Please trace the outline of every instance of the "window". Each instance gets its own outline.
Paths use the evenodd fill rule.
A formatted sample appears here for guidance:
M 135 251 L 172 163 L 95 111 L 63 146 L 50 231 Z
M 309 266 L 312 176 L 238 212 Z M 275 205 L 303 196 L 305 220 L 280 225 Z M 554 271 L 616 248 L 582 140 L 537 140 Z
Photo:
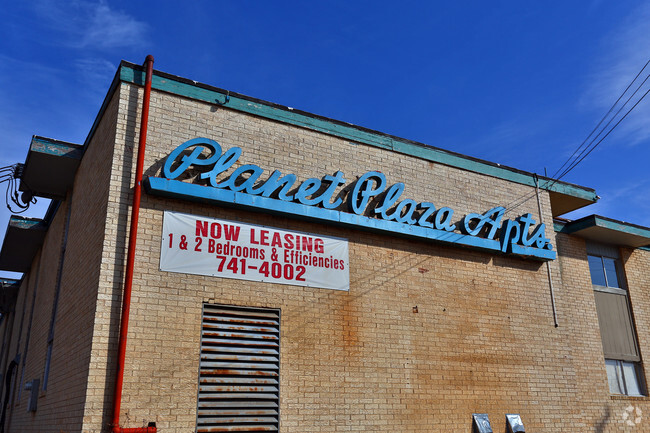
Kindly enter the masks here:
M 639 378 L 643 376 L 640 370 L 640 366 L 638 363 L 616 360 L 606 359 L 606 366 L 609 385 L 610 393 L 615 394 L 622 394 L 634 396 L 640 396 L 644 394 Z
M 646 394 L 637 341 L 628 296 L 617 249 L 600 245 L 588 245 L 588 261 L 597 309 L 610 392 L 616 394 L 639 396 Z
M 593 285 L 605 287 L 621 288 L 616 269 L 616 260 L 612 258 L 597 256 L 590 256 L 588 258 L 592 282 Z

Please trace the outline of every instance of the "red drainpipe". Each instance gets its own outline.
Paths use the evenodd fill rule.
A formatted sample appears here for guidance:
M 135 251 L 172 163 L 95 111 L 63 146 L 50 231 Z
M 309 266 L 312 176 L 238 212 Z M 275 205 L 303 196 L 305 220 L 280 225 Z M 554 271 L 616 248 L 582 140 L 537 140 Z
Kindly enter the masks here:
M 156 433 L 155 423 L 150 423 L 151 427 L 129 428 L 123 428 L 119 426 L 125 359 L 132 286 L 139 212 L 140 206 L 145 149 L 149 111 L 152 75 L 154 59 L 152 55 L 148 55 L 145 60 L 146 74 L 137 160 L 136 174 L 132 210 L 124 288 L 118 354 L 117 375 L 113 403 L 113 414 L 112 429 L 113 433 Z

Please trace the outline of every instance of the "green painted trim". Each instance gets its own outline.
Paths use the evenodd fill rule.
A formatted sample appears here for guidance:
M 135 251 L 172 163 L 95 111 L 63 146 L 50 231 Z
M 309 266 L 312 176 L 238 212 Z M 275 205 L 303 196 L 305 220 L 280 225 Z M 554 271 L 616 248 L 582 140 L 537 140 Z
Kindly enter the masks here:
M 650 241 L 650 228 L 640 226 L 620 221 L 615 220 L 597 215 L 591 215 L 565 224 L 561 226 L 559 223 L 554 223 L 555 231 L 570 234 L 575 233 L 593 227 L 600 227 L 617 232 L 646 238 Z
M 607 218 L 601 216 L 595 215 L 595 221 L 597 226 L 623 233 L 641 237 L 648 238 L 650 244 L 650 228 L 648 228 Z
M 18 286 L 21 281 L 22 280 L 13 279 L 9 279 L 4 278 L 0 279 L 0 285 L 4 288 L 7 286 Z
M 152 78 L 152 88 L 161 91 L 193 99 L 224 106 L 231 109 L 317 131 L 349 140 L 354 141 L 424 159 L 430 161 L 474 172 L 533 187 L 536 183 L 534 174 L 476 159 L 368 129 L 322 117 L 290 108 L 240 95 L 221 89 L 208 86 L 156 71 Z M 589 201 L 596 202 L 598 198 L 594 190 L 563 182 L 556 182 L 548 178 L 540 177 L 540 188 Z M 119 72 L 120 81 L 143 86 L 145 74 L 141 67 L 122 61 Z
M 8 229 L 11 228 L 21 229 L 28 230 L 47 230 L 48 225 L 44 220 L 35 218 L 27 218 L 16 216 L 11 216 L 8 225 Z
M 37 152 L 55 156 L 67 157 L 70 158 L 80 160 L 83 154 L 83 147 L 80 145 L 51 139 L 43 137 L 33 136 L 30 146 L 29 152 Z
M 554 232 L 561 233 L 562 233 L 566 224 L 567 223 L 563 223 L 553 222 L 553 224 Z
M 574 221 L 569 222 L 563 225 L 564 226 L 558 231 L 562 233 L 570 234 L 592 227 L 596 225 L 595 219 L 595 215 L 591 215 Z

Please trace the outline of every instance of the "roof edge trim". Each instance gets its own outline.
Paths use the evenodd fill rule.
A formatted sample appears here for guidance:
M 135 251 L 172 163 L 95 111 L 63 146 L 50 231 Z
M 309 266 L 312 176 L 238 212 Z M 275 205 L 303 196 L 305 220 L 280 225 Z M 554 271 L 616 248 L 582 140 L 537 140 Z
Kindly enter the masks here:
M 570 234 L 587 228 L 596 226 L 623 233 L 650 238 L 650 228 L 605 217 L 598 215 L 591 215 L 565 224 L 559 232 Z
M 73 143 L 53 139 L 39 136 L 33 136 L 30 145 L 29 151 L 35 151 L 51 155 L 71 158 L 80 160 L 83 153 L 83 146 Z
M 355 125 L 306 112 L 211 86 L 177 76 L 154 70 L 151 88 L 168 93 L 213 104 L 223 105 L 227 108 L 317 131 L 349 140 L 409 155 L 430 161 L 529 186 L 536 187 L 536 175 L 531 173 L 453 152 Z M 540 188 L 593 202 L 597 201 L 598 197 L 594 189 L 555 180 L 539 175 Z M 119 79 L 124 82 L 141 86 L 144 82 L 144 67 L 122 60 L 118 73 Z
M 4 288 L 12 286 L 19 286 L 22 280 L 22 278 L 20 279 L 6 278 L 0 278 L 0 287 Z
M 554 230 L 559 233 L 570 234 L 574 234 L 579 236 L 593 238 L 593 234 L 589 235 L 589 229 L 595 229 L 605 230 L 616 235 L 622 239 L 636 239 L 637 245 L 628 245 L 638 248 L 650 246 L 650 228 L 634 224 L 616 220 L 598 215 L 590 215 L 574 221 L 566 222 L 554 221 Z
M 49 226 L 48 222 L 43 219 L 37 218 L 31 218 L 11 215 L 9 220 L 8 227 L 13 227 L 22 229 L 26 229 L 47 230 L 48 226 Z

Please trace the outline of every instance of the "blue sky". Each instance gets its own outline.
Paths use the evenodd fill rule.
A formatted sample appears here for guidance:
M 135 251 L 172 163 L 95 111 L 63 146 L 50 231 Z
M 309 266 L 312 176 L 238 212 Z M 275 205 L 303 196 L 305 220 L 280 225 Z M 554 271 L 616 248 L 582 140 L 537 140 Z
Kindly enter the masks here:
M 32 134 L 78 143 L 84 141 L 121 59 L 141 64 L 148 53 L 154 55 L 156 69 L 234 91 L 531 172 L 553 174 L 576 149 L 650 57 L 650 3 L 641 1 L 545 2 L 498 1 L 442 2 L 329 1 L 325 2 L 185 1 L 157 1 L 153 7 L 146 2 L 77 0 L 62 1 L 5 2 L 0 13 L 0 167 L 24 161 Z M 650 175 L 650 95 L 593 153 L 565 177 L 565 181 L 595 188 L 602 200 L 568 217 L 575 218 L 593 213 L 650 227 Z M 41 200 L 24 215 L 43 217 L 48 201 Z M 0 210 L 0 235 L 3 239 L 9 211 Z M 650 79 L 639 93 L 650 88 Z

